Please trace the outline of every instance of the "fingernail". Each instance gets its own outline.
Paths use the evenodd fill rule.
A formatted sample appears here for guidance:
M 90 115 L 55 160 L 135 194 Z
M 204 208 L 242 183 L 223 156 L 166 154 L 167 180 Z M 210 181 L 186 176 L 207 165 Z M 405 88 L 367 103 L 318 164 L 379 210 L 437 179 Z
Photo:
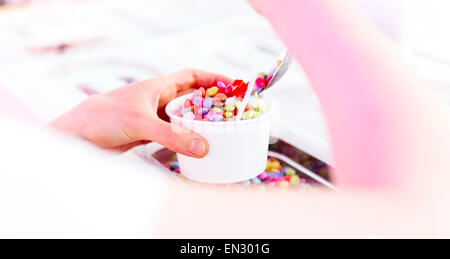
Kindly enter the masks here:
M 206 151 L 206 146 L 204 142 L 198 139 L 194 139 L 191 143 L 189 150 L 192 154 L 199 156 L 203 155 Z

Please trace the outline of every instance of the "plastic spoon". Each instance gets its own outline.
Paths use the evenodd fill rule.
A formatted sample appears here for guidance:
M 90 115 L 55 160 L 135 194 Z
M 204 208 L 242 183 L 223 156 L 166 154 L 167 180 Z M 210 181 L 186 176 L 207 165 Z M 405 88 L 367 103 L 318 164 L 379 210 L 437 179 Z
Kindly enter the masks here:
M 276 64 L 272 70 L 267 76 L 272 76 L 271 80 L 267 83 L 265 87 L 258 93 L 260 93 L 266 90 L 271 87 L 282 78 L 289 68 L 292 62 L 292 58 L 288 55 L 288 51 L 284 50 L 281 54 L 279 59 L 278 59 Z M 235 120 L 237 121 L 241 120 L 247 104 L 255 86 L 256 77 L 253 79 L 248 87 L 245 95 L 239 108 L 238 107 L 238 112 Z

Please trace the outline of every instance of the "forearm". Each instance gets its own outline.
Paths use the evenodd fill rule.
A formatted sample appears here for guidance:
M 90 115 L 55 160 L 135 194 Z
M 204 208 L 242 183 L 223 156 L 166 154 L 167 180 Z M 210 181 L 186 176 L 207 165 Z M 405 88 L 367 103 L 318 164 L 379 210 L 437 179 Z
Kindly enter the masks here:
M 376 184 L 383 185 L 400 181 L 407 174 L 412 175 L 413 171 L 420 171 L 425 164 L 433 165 L 433 170 L 449 170 L 448 165 L 437 157 L 429 155 L 432 150 L 437 154 L 448 153 L 450 126 L 445 112 L 447 108 L 413 75 L 403 63 L 390 40 L 383 34 L 349 1 L 320 0 L 270 1 L 262 0 L 261 12 L 269 19 L 307 74 L 322 103 L 329 127 L 338 174 L 337 179 L 342 184 Z

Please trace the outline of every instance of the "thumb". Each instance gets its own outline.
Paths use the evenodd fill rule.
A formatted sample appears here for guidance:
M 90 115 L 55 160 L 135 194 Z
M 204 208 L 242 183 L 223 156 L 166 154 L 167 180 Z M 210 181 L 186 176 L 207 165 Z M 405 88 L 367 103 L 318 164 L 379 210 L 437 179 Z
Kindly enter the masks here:
M 200 158 L 204 157 L 209 151 L 209 147 L 208 143 L 204 138 L 199 135 L 180 126 L 168 123 L 158 118 L 152 121 L 150 132 L 148 132 L 148 139 L 157 142 L 162 145 L 175 152 L 185 155 L 193 157 Z

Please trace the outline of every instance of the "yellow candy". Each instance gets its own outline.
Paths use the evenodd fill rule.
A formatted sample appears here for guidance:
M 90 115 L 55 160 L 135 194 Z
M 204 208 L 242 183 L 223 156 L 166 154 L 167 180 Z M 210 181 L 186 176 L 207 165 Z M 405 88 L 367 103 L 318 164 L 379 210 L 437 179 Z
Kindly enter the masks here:
M 231 112 L 228 111 L 224 113 L 224 115 L 226 118 L 230 118 L 234 116 L 234 114 L 235 113 Z
M 242 119 L 244 120 L 248 120 L 254 118 L 256 113 L 254 110 L 251 110 L 244 112 Z
M 283 188 L 288 188 L 290 186 L 289 182 L 285 181 L 281 181 L 279 184 L 280 187 Z
M 271 172 L 275 171 L 279 171 L 281 167 L 281 163 L 280 165 L 279 161 L 275 160 L 269 160 L 266 165 L 266 171 L 270 171 Z
M 235 110 L 235 106 L 231 105 L 225 105 L 225 109 L 227 112 L 231 112 Z
M 220 107 L 214 107 L 210 110 L 212 110 L 217 113 L 223 113 L 223 109 Z
M 300 184 L 301 180 L 299 176 L 297 175 L 293 175 L 292 177 L 291 175 L 290 182 L 290 183 L 294 185 L 299 184 Z
M 268 171 L 271 171 L 273 168 L 273 163 L 268 161 L 266 165 L 266 169 L 264 170 Z
M 285 169 L 284 173 L 287 175 L 293 176 L 294 174 L 295 176 L 295 172 L 296 173 L 294 169 L 290 168 L 286 168 L 288 169 Z
M 274 160 L 272 163 L 273 167 L 279 169 L 281 168 L 281 165 L 279 161 L 278 160 Z
M 263 72 L 259 72 L 257 75 L 257 77 L 263 77 L 263 78 L 267 77 L 267 74 Z
M 206 96 L 212 97 L 216 95 L 218 93 L 219 89 L 219 88 L 215 86 L 210 88 L 206 91 Z

